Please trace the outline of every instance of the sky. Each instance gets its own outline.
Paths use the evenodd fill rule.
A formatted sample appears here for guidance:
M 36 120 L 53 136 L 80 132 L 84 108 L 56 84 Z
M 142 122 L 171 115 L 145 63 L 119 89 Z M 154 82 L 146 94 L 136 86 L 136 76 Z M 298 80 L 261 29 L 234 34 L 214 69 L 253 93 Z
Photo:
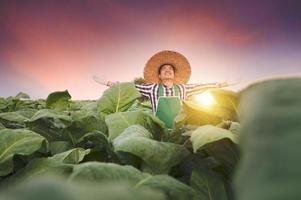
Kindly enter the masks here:
M 191 66 L 192 74 L 189 83 L 195 83 L 220 82 L 227 81 L 231 82 L 239 80 L 240 84 L 229 89 L 237 91 L 252 82 L 267 77 L 301 72 L 301 1 L 297 0 L 168 0 L 150 0 L 146 1 L 136 0 L 0 0 L 0 97 L 14 96 L 21 91 L 27 93 L 32 99 L 47 98 L 48 94 L 55 91 L 68 90 L 73 100 L 92 99 L 99 99 L 106 87 L 98 84 L 91 79 L 93 75 L 105 77 L 109 80 L 124 82 L 131 81 L 135 78 L 143 76 L 143 69 L 148 59 L 157 52 L 164 50 L 172 50 L 183 54 L 188 60 Z

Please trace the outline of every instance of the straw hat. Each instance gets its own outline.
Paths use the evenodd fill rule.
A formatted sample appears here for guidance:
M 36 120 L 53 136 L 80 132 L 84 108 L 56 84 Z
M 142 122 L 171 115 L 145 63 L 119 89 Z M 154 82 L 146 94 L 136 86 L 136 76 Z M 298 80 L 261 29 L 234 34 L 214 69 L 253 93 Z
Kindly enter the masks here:
M 187 59 L 181 54 L 177 52 L 173 51 L 166 50 L 157 53 L 150 58 L 146 64 L 144 70 L 144 78 L 146 82 L 151 83 L 159 83 L 160 81 L 158 75 L 160 66 L 164 64 L 172 64 L 175 68 L 175 74 L 174 83 L 176 84 L 187 83 L 189 79 L 191 74 L 191 70 L 190 65 Z

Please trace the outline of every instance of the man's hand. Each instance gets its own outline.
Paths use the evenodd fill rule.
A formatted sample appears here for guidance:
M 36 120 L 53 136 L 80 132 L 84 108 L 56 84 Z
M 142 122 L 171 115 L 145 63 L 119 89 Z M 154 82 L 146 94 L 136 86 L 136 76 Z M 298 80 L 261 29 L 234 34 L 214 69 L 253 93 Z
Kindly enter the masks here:
M 100 84 L 111 87 L 116 83 L 114 82 L 108 81 L 105 77 L 93 76 L 93 80 Z
M 93 80 L 100 84 L 105 85 L 107 85 L 107 81 L 108 82 L 105 77 L 101 76 L 95 76 L 94 74 L 93 79 Z
M 116 83 L 109 81 L 108 81 L 106 85 L 110 87 L 111 87 Z

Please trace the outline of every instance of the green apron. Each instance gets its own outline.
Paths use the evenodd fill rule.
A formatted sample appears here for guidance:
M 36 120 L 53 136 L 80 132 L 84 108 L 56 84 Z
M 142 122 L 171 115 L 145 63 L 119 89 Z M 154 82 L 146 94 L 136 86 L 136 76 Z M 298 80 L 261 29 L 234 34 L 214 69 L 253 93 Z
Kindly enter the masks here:
M 181 108 L 180 91 L 178 86 L 174 86 L 175 96 L 164 96 L 164 91 L 163 86 L 161 83 L 159 86 L 159 96 L 157 108 L 156 115 L 160 120 L 164 122 L 166 127 L 170 129 L 172 129 L 174 125 L 174 120 L 175 118 L 178 114 Z

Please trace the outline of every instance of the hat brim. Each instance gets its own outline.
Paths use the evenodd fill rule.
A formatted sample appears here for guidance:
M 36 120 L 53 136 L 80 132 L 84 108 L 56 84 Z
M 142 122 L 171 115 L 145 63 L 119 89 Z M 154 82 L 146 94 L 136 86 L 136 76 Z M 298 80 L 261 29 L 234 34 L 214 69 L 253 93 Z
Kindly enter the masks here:
M 177 84 L 187 83 L 189 79 L 191 74 L 191 70 L 190 65 L 187 59 L 181 54 L 177 52 L 166 50 L 167 51 L 162 51 L 157 53 L 150 58 L 146 64 L 144 70 L 144 78 L 146 82 L 151 83 L 159 83 L 160 81 L 159 77 L 158 76 L 160 66 L 164 64 L 172 64 L 175 68 L 175 72 L 174 83 Z

